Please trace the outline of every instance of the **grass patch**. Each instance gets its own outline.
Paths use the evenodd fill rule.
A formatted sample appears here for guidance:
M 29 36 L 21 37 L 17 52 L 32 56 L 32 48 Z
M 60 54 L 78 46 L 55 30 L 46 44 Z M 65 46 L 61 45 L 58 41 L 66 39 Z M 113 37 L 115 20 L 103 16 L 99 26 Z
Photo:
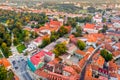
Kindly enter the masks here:
M 26 49 L 26 48 L 24 44 L 19 44 L 17 47 L 18 52 L 20 53 L 24 52 L 22 51 Z

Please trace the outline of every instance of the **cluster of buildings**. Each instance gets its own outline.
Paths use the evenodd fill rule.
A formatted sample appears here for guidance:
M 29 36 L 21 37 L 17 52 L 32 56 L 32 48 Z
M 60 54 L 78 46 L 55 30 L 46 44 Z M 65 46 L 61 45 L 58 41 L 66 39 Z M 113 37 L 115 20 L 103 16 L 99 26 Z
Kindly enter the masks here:
M 24 58 L 22 58 L 22 56 L 14 59 L 10 57 L 9 59 L 0 59 L 0 65 L 4 65 L 7 69 L 13 69 L 18 72 L 16 80 L 20 80 L 20 79 L 24 80 L 36 80 L 40 78 L 44 80 L 120 80 L 120 30 L 120 18 L 116 12 L 106 12 L 104 15 L 100 14 L 95 14 L 92 19 L 93 23 L 86 23 L 82 26 L 81 27 L 83 28 L 82 37 L 75 37 L 72 33 L 71 35 L 72 27 L 70 26 L 64 26 L 69 32 L 68 37 L 61 37 L 55 41 L 50 43 L 50 44 L 40 50 L 39 47 L 42 43 L 42 42 L 45 37 L 49 37 L 53 31 L 57 32 L 63 24 L 64 20 L 59 19 L 55 21 L 56 20 L 50 20 L 49 22 L 45 23 L 45 25 L 39 28 L 31 28 L 31 26 L 24 26 L 24 30 L 33 31 L 35 32 L 40 36 L 30 42 L 31 43 L 26 46 L 27 48 L 22 52 L 24 53 L 28 52 L 28 55 Z M 65 43 L 67 49 L 66 53 L 61 55 L 57 57 L 56 56 L 53 52 L 55 46 L 60 43 Z M 112 54 L 113 58 L 111 61 L 107 62 L 105 60 L 100 54 L 101 49 L 105 49 L 110 53 L 108 54 Z M 83 41 L 86 45 L 86 46 L 84 50 L 80 50 L 77 45 L 77 44 L 78 39 L 79 40 Z M 104 25 L 108 28 L 105 33 L 101 33 L 98 31 L 102 30 Z M 33 24 L 38 24 L 37 22 L 33 21 L 29 23 L 29 25 L 35 23 Z M 102 21 L 104 16 L 105 19 L 107 20 L 104 22 Z M 20 76 L 22 76 L 25 78 L 20 78 Z M 34 75 L 34 79 L 31 76 Z M 29 76 L 29 71 L 31 72 Z M 23 64 L 22 66 L 19 64 Z M 22 68 L 24 65 L 24 69 Z M 24 76 L 22 75 L 24 72 Z

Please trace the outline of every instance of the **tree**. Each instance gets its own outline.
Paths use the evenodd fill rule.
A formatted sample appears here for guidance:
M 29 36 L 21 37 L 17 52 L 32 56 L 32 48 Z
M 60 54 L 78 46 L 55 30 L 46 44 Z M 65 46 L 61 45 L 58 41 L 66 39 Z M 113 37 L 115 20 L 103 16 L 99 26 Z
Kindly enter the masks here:
M 106 62 L 111 61 L 113 58 L 112 54 L 111 54 L 105 49 L 104 49 L 100 51 L 100 55 L 104 58 Z
M 77 41 L 77 45 L 80 50 L 84 50 L 86 46 L 86 45 L 83 41 L 79 40 Z
M 3 49 L 7 47 L 7 45 L 4 41 L 1 46 Z
M 12 71 L 11 70 L 7 71 L 4 66 L 0 66 L 0 80 L 13 80 L 14 75 Z
M 82 36 L 82 28 L 79 26 L 76 27 L 76 32 L 72 33 L 75 37 L 78 37 Z
M 61 55 L 62 54 L 66 53 L 67 49 L 66 45 L 63 43 L 59 43 L 61 44 L 57 44 L 54 49 L 53 51 L 56 55 L 57 56 Z
M 39 36 L 36 32 L 31 32 L 31 36 L 30 37 L 35 39 L 36 38 Z
M 77 23 L 76 24 L 76 19 L 74 18 L 68 17 L 68 20 L 66 25 L 69 25 L 67 26 L 71 25 L 72 27 L 76 27 Z
M 50 41 L 51 42 L 49 37 L 45 37 L 47 38 L 44 38 L 41 45 L 40 44 L 40 48 L 42 48 L 48 45 L 49 43 L 50 45 Z
M 58 33 L 60 36 L 61 37 L 68 33 L 68 30 L 63 26 L 61 26 L 58 32 Z
M 0 38 L 0 46 L 2 43 L 3 41 L 4 40 Z
M 30 41 L 30 37 L 26 36 L 25 38 L 24 36 L 24 42 L 29 42 Z
M 105 23 L 106 22 L 106 18 L 102 18 L 102 22 Z
M 14 38 L 13 42 L 14 46 L 16 46 L 20 43 L 19 42 L 18 38 Z
M 103 29 L 102 29 L 97 32 L 102 33 L 106 33 L 106 30 L 108 30 L 108 26 L 104 25 L 103 24 Z
M 52 42 L 59 38 L 59 37 L 58 33 L 54 31 L 53 33 L 52 31 L 50 38 L 51 42 Z
M 4 66 L 0 66 L 0 80 L 7 80 L 7 71 Z

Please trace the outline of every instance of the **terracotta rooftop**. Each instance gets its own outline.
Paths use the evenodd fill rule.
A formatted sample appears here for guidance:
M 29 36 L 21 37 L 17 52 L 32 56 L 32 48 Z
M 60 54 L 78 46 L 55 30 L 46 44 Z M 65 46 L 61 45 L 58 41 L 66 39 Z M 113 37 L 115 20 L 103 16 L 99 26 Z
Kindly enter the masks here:
M 112 52 L 114 57 L 116 57 L 120 55 L 120 51 L 116 51 Z
M 57 64 L 61 61 L 59 58 L 55 58 L 55 59 L 51 61 L 47 64 L 52 65 L 53 65 L 53 66 Z
M 6 58 L 2 58 L 1 60 L 0 58 L 0 64 L 6 67 L 6 68 L 12 65 L 10 63 Z
M 99 66 L 97 65 L 92 64 L 91 66 L 93 71 L 94 70 L 98 71 L 99 70 Z
M 80 55 L 85 56 L 87 54 L 85 52 L 78 49 L 77 51 L 76 49 L 76 53 Z
M 103 57 L 99 55 L 95 57 L 94 60 L 95 64 L 100 65 L 98 66 L 103 67 L 105 61 Z
M 79 62 L 80 63 L 78 63 L 81 69 L 82 69 L 82 68 L 87 60 L 90 54 L 86 54 Z
M 86 53 L 90 53 L 91 54 L 94 50 L 94 48 L 93 47 L 89 47 L 86 52 Z
M 94 29 L 95 25 L 95 24 L 86 23 L 85 27 L 84 28 Z
M 105 36 L 103 34 L 99 33 L 90 33 L 92 34 L 84 35 L 84 37 L 88 39 L 88 42 L 97 42 L 98 39 L 101 39 Z
M 63 72 L 64 71 L 71 73 L 71 75 L 74 75 L 78 73 L 70 66 L 66 66 L 63 68 Z

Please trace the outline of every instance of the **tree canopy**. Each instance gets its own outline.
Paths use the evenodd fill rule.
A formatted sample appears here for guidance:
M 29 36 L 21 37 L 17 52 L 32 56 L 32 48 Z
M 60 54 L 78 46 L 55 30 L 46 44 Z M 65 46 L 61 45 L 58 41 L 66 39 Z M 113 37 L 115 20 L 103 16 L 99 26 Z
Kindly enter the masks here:
M 83 41 L 79 40 L 77 41 L 77 45 L 80 50 L 84 50 L 86 46 L 86 45 Z
M 0 80 L 13 80 L 14 75 L 12 71 L 7 71 L 4 66 L 0 66 Z
M 53 54 L 54 52 L 56 56 L 58 56 L 62 54 L 66 53 L 67 49 L 66 45 L 63 43 L 59 43 L 61 44 L 57 44 L 54 49 L 53 52 Z
M 63 26 L 61 26 L 58 32 L 58 33 L 60 36 L 61 37 L 68 33 L 68 30 Z
M 104 49 L 100 51 L 100 55 L 104 58 L 106 62 L 111 61 L 113 58 L 112 54 L 110 53 L 105 49 Z

